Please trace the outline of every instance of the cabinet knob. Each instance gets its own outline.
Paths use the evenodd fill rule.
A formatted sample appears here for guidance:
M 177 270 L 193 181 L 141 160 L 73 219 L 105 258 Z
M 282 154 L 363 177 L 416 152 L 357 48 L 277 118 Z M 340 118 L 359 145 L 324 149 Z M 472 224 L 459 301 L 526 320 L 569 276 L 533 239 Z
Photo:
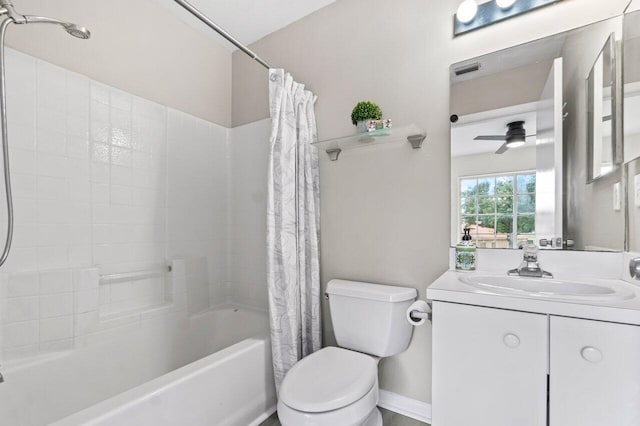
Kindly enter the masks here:
M 515 348 L 519 347 L 520 343 L 520 340 L 518 336 L 512 333 L 509 333 L 504 335 L 503 340 L 504 343 L 507 347 L 511 348 Z
M 602 360 L 603 356 L 602 357 L 602 352 L 596 348 L 588 346 L 584 347 L 581 351 L 581 356 L 587 361 L 593 363 L 598 363 Z

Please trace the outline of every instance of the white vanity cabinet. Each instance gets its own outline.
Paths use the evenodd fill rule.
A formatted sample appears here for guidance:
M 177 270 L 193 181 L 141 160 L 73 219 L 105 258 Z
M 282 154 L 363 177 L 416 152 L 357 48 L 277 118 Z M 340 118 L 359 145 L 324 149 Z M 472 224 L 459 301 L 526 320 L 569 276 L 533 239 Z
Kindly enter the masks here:
M 619 324 L 589 320 L 550 316 L 550 425 L 575 426 L 636 426 L 640 425 L 640 326 Z
M 435 301 L 433 305 L 433 389 L 432 416 L 433 426 L 603 426 L 640 426 L 640 326 L 614 323 L 445 302 Z
M 525 313 L 513 311 L 442 302 L 433 302 L 433 386 L 432 421 L 434 426 L 546 426 L 547 384 L 548 324 L 546 315 Z

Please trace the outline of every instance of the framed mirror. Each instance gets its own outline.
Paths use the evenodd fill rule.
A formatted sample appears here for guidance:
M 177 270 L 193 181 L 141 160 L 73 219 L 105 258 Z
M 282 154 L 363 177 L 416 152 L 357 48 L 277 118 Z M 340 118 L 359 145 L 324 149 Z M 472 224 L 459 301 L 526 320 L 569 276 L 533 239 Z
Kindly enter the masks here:
M 627 250 L 634 252 L 640 252 L 640 121 L 637 117 L 640 117 L 640 1 L 638 7 L 624 16 L 624 70 L 623 74 L 624 78 L 624 161 L 627 180 Z
M 605 83 L 604 72 L 616 72 L 616 66 L 603 66 L 615 54 L 603 52 L 603 46 L 615 46 L 622 37 L 622 17 L 617 17 L 584 27 L 454 64 L 450 67 L 451 145 L 451 246 L 459 241 L 464 227 L 469 227 L 479 248 L 519 249 L 530 239 L 544 249 L 558 249 L 620 251 L 624 249 L 625 232 L 624 205 L 614 205 L 614 187 L 620 189 L 621 168 L 613 168 L 590 185 L 587 171 L 589 115 L 587 105 L 596 103 L 589 101 L 585 81 L 597 63 L 602 63 L 600 114 L 612 116 L 602 124 L 612 126 L 609 134 L 601 128 L 602 145 L 621 132 L 616 102 L 620 102 L 619 85 Z M 603 102 L 611 102 L 611 109 L 605 109 Z
M 586 80 L 587 106 L 587 182 L 590 183 L 612 172 L 620 163 L 620 155 L 621 150 L 618 145 L 619 140 L 616 130 L 617 113 L 618 109 L 616 93 L 618 84 L 617 80 L 616 49 L 615 35 L 610 35 L 590 71 Z

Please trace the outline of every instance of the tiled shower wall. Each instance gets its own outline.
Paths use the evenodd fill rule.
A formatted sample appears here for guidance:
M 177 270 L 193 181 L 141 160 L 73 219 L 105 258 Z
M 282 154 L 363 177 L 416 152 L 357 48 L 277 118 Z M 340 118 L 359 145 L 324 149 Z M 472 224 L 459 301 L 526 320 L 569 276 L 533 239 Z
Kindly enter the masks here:
M 69 348 L 72 330 L 82 328 L 83 311 L 74 316 L 74 310 L 83 309 L 72 278 L 79 271 L 91 269 L 101 274 L 123 273 L 158 268 L 179 257 L 200 258 L 196 268 L 206 268 L 206 273 L 191 271 L 195 285 L 191 312 L 227 301 L 227 260 L 229 188 L 228 175 L 228 129 L 104 85 L 77 74 L 13 50 L 6 50 L 11 171 L 15 209 L 15 230 L 13 248 L 7 262 L 0 271 L 0 347 L 14 354 L 33 353 L 35 344 L 42 351 Z M 167 288 L 164 277 L 160 276 L 154 280 L 122 281 L 109 285 L 82 283 L 91 286 L 91 304 L 99 303 L 101 315 L 108 316 L 123 310 L 170 301 L 171 294 L 158 298 Z M 2 188 L 0 203 L 0 238 L 4 241 L 6 230 L 5 196 Z M 94 299 L 99 286 L 99 301 Z
M 223 207 L 227 205 L 226 177 L 227 129 L 117 90 L 8 48 L 7 55 L 7 77 L 11 167 L 15 205 L 16 228 L 12 253 L 2 272 L 82 267 L 97 265 L 102 273 L 122 272 L 164 262 L 168 256 L 193 255 L 223 258 L 226 241 L 226 212 Z M 224 268 L 224 263 L 210 265 L 217 270 Z M 218 280 L 224 284 L 225 276 L 217 272 Z M 4 225 L 6 219 L 4 209 L 0 209 Z

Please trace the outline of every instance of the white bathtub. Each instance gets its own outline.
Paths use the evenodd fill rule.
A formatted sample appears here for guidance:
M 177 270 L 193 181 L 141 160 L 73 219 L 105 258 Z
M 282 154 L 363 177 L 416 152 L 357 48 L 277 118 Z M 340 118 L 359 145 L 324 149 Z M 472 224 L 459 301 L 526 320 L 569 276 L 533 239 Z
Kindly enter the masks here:
M 270 346 L 266 331 L 268 326 L 266 315 L 258 311 L 229 307 L 208 311 L 189 318 L 175 318 L 163 315 L 136 324 L 108 330 L 108 334 L 98 336 L 84 348 L 4 367 L 5 383 L 0 384 L 0 424 L 14 426 L 26 426 L 51 424 L 62 425 L 215 425 L 247 425 L 257 423 L 273 412 L 276 402 L 271 366 Z

